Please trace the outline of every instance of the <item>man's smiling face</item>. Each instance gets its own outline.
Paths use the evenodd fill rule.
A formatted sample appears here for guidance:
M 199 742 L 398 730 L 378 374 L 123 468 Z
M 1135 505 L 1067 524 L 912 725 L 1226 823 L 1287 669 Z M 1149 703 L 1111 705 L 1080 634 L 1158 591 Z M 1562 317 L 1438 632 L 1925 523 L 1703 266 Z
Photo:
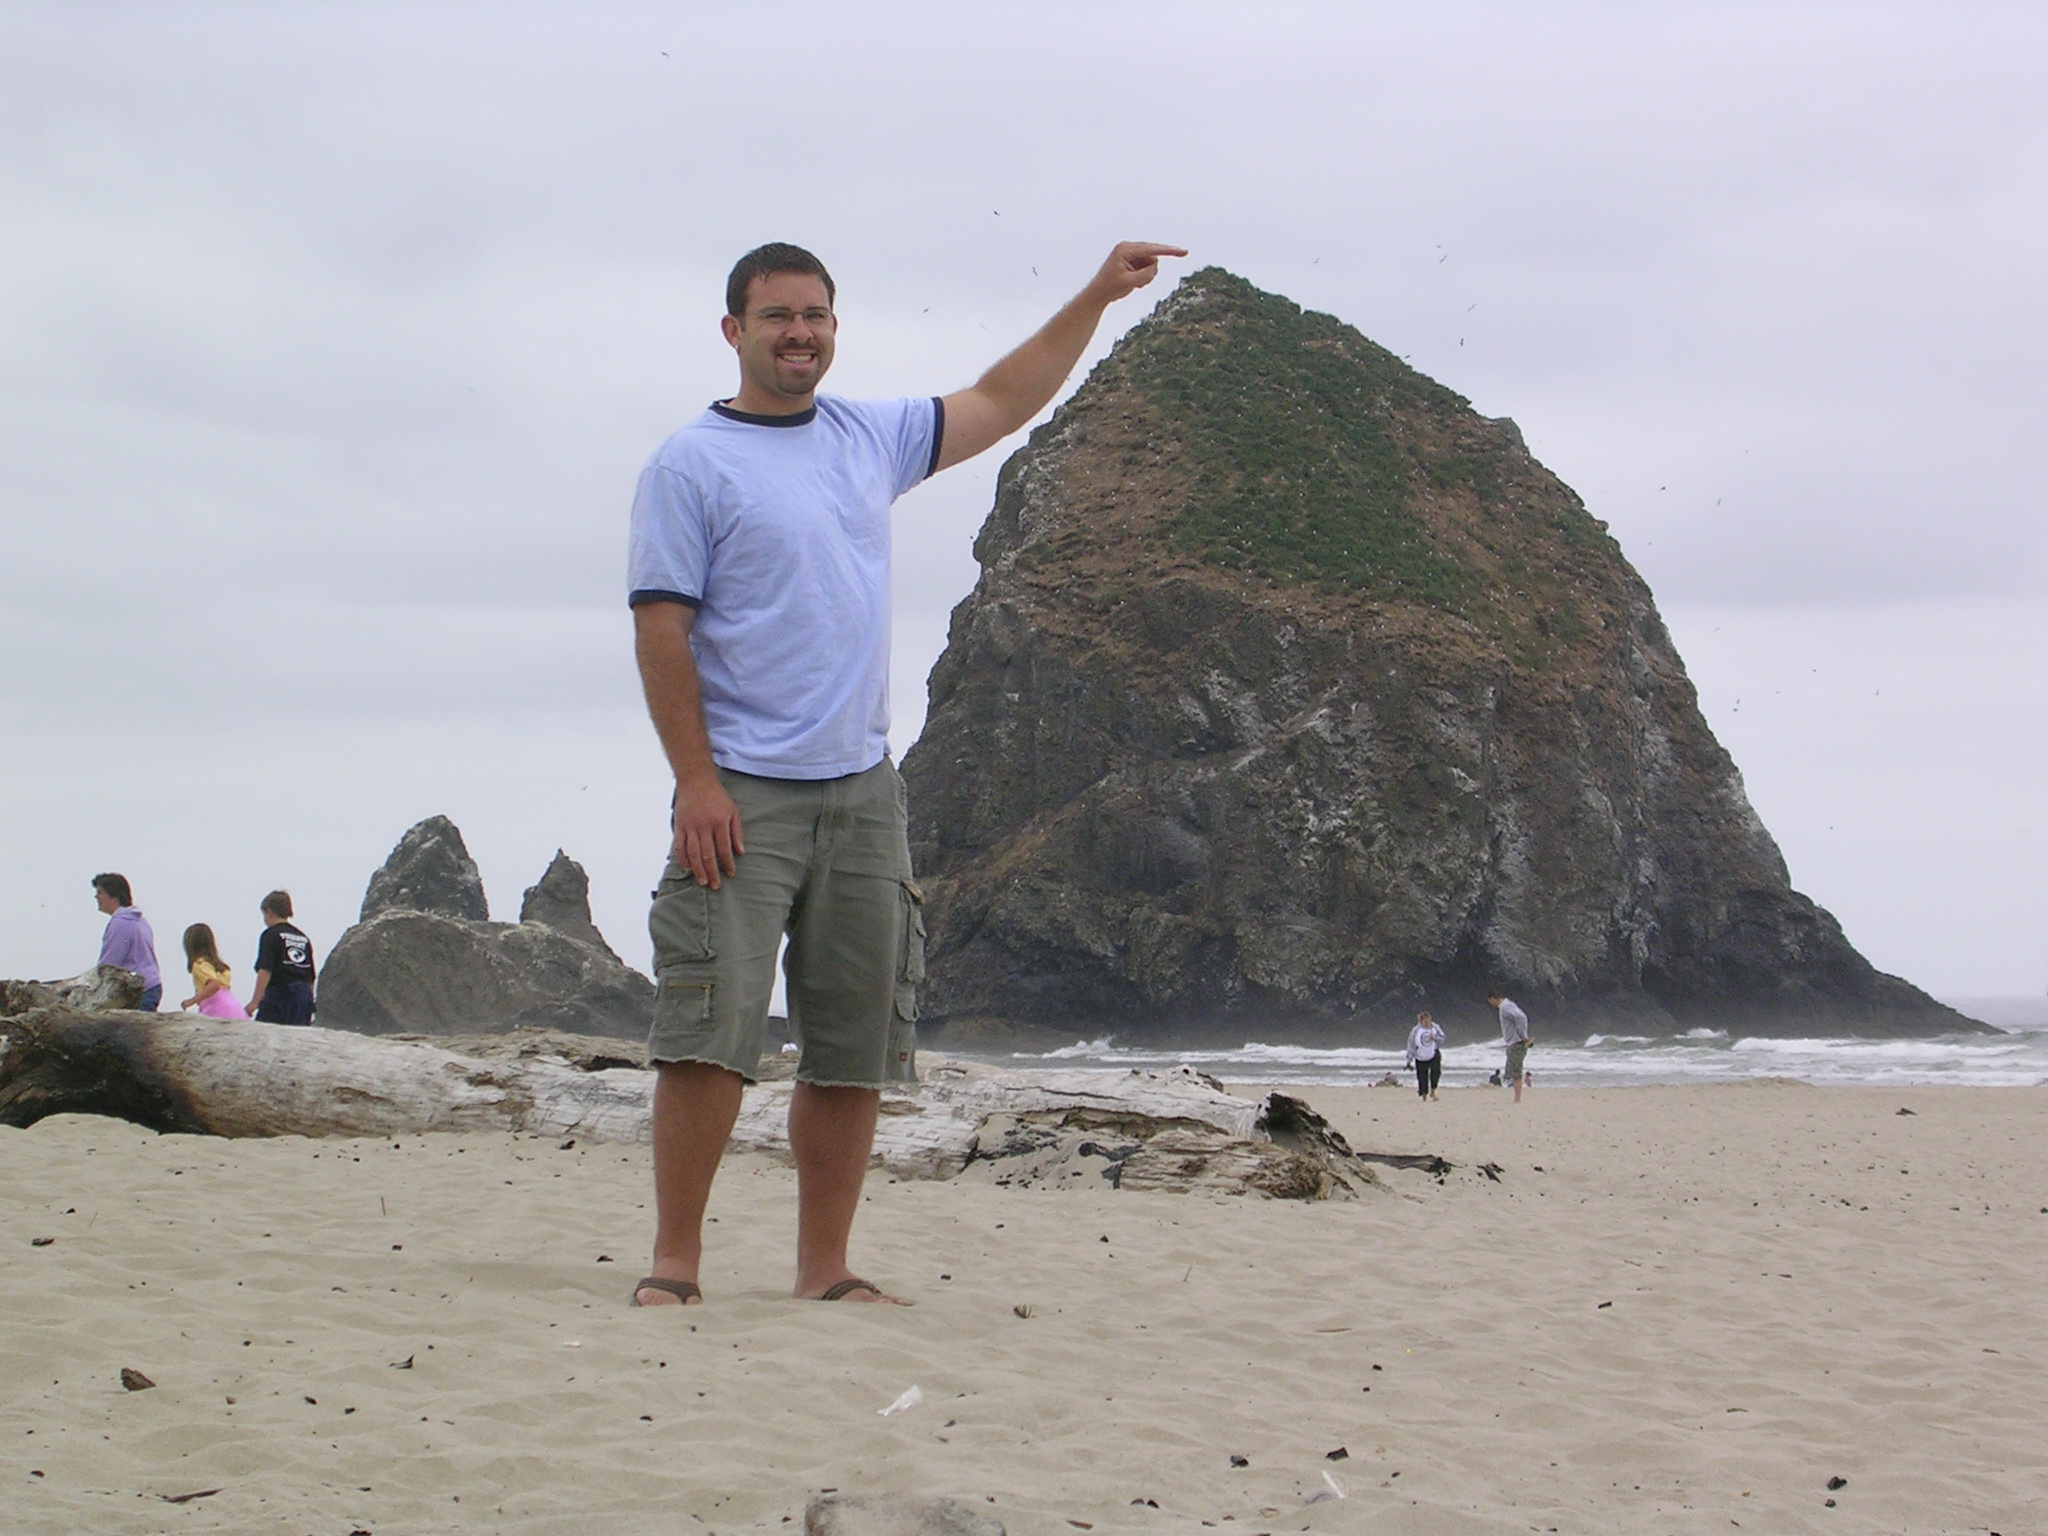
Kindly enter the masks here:
M 752 280 L 744 317 L 725 316 L 723 332 L 739 357 L 744 395 L 783 402 L 786 408 L 806 405 L 833 360 L 837 321 L 823 280 L 812 274 L 780 271 Z

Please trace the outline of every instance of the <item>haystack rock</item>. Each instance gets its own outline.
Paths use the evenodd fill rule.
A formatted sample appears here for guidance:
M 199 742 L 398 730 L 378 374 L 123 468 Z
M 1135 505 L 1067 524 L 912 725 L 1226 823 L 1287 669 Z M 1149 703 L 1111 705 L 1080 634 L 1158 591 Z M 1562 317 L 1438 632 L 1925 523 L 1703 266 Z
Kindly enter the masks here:
M 1791 887 L 1784 861 L 1707 724 L 1647 587 L 1578 496 L 1530 456 L 1513 422 L 1488 418 L 1347 326 L 1212 268 L 1189 276 L 1001 470 L 994 507 L 974 547 L 983 571 L 931 676 L 928 723 L 904 764 L 930 937 L 924 1014 L 941 1036 L 1033 1023 L 1161 1037 L 1388 1039 L 1422 1007 L 1478 1027 L 1488 991 L 1504 988 L 1554 1027 L 1727 1028 L 1776 1033 L 1938 1033 L 1977 1025 L 1861 958 L 1830 915 Z
M 369 884 L 362 921 L 342 935 L 321 969 L 317 991 L 319 1023 L 369 1033 L 476 1034 L 520 1028 L 550 1028 L 582 1034 L 629 1037 L 644 1032 L 652 1021 L 653 982 L 621 962 L 590 919 L 586 872 L 560 851 L 537 884 L 527 890 L 520 924 L 494 923 L 467 914 L 487 911 L 481 880 L 454 824 L 437 816 L 411 828 Z

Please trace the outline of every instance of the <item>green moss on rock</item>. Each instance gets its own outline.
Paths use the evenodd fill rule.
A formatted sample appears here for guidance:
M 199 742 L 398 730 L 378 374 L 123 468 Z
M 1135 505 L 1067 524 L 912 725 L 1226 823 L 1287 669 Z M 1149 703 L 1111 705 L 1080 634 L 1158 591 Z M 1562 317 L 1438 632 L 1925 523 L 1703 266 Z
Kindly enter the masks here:
M 1421 452 L 1408 418 L 1470 412 L 1469 404 L 1330 315 L 1310 311 L 1213 267 L 1190 277 L 1187 290 L 1199 294 L 1199 324 L 1147 322 L 1125 339 L 1100 382 L 1110 388 L 1132 382 L 1168 422 L 1201 424 L 1176 445 L 1194 488 L 1173 522 L 1181 545 L 1217 562 L 1279 581 L 1319 581 L 1362 592 L 1419 599 L 1446 608 L 1460 608 L 1471 586 L 1464 569 L 1433 540 L 1420 500 L 1424 483 L 1494 491 L 1499 476 L 1488 455 L 1469 451 L 1445 457 Z

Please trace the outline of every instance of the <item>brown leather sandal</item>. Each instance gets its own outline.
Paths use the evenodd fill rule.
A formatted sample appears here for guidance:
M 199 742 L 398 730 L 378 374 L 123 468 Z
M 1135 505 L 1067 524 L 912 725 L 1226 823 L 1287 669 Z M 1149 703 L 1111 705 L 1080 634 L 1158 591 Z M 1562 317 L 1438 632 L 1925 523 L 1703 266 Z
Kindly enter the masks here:
M 819 1296 L 820 1301 L 839 1301 L 858 1291 L 864 1291 L 881 1300 L 892 1300 L 875 1284 L 860 1278 L 848 1278 L 834 1284 Z
M 638 1299 L 643 1290 L 659 1291 L 676 1297 L 679 1303 L 686 1306 L 694 1300 L 699 1302 L 703 1300 L 701 1288 L 695 1282 L 667 1279 L 651 1276 L 637 1283 L 630 1296 L 629 1305 L 639 1307 L 646 1305 Z

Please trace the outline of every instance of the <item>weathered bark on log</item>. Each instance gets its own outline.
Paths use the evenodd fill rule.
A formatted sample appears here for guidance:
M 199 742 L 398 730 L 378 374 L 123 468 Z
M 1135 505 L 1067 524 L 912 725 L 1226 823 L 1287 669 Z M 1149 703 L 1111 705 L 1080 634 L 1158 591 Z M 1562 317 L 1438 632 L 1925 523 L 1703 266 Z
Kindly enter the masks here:
M 431 1043 L 243 1021 L 47 1008 L 0 1020 L 0 1125 L 23 1126 L 59 1112 L 107 1114 L 163 1131 L 232 1136 L 370 1136 L 492 1130 L 626 1143 L 648 1140 L 653 1074 L 610 1053 L 563 1046 L 550 1038 L 468 1055 Z M 885 1093 L 875 1146 L 875 1162 L 900 1177 L 944 1179 L 985 1163 L 1004 1184 L 1058 1183 L 1096 1171 L 1117 1187 L 1246 1192 L 1293 1198 L 1349 1197 L 1378 1182 L 1371 1168 L 1308 1106 L 1279 1093 L 1252 1102 L 1191 1071 L 1021 1073 L 940 1060 L 917 1088 Z M 787 1105 L 794 1084 L 782 1080 L 748 1087 L 731 1145 L 787 1158 Z
M 52 1113 L 77 1112 L 115 1115 L 162 1131 L 231 1136 L 376 1136 L 442 1130 L 499 1130 L 575 1134 L 612 1142 L 643 1139 L 648 1110 L 648 1074 L 638 1069 L 586 1073 L 556 1062 L 481 1061 L 420 1044 L 398 1044 L 345 1031 L 129 1012 L 94 1014 L 49 1008 L 0 1022 L 0 1124 L 25 1125 Z
M 94 967 L 74 977 L 58 981 L 0 980 L 0 1017 L 18 1015 L 37 1008 L 68 1007 L 90 1012 L 136 1008 L 144 989 L 140 975 L 109 965 Z

